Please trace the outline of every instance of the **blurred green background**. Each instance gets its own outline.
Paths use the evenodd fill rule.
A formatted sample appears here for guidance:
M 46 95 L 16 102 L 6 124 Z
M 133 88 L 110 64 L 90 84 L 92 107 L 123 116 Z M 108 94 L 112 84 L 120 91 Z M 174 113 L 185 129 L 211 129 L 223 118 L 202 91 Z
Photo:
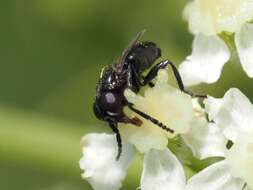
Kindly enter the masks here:
M 106 125 L 96 120 L 92 112 L 92 103 L 95 93 L 95 85 L 98 79 L 101 68 L 115 60 L 131 39 L 142 29 L 147 29 L 143 39 L 153 41 L 159 44 L 163 51 L 163 58 L 169 58 L 178 64 L 191 52 L 191 46 L 192 36 L 188 33 L 187 24 L 182 19 L 182 10 L 187 0 L 176 1 L 162 0 L 158 1 L 134 0 L 123 1 L 113 0 L 104 1 L 88 0 L 7 0 L 0 2 L 0 17 L 1 21 L 0 38 L 0 85 L 1 89 L 0 100 L 0 189 L 9 190 L 90 190 L 90 186 L 81 178 L 78 163 L 81 155 L 80 140 L 85 133 L 92 132 L 111 132 Z M 228 63 L 223 70 L 223 75 L 217 84 L 200 86 L 193 89 L 198 92 L 207 93 L 217 96 L 222 96 L 229 87 L 239 87 L 251 100 L 253 96 L 252 85 L 252 80 L 246 77 L 235 56 L 232 62 Z M 138 185 L 141 166 L 137 158 L 135 163 L 131 168 L 123 189 L 135 189 Z

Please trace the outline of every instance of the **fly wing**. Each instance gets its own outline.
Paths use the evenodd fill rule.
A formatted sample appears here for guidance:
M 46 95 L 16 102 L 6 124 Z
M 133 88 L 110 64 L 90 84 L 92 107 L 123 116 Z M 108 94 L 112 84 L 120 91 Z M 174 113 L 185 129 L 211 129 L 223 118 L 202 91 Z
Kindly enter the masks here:
M 117 65 L 119 68 L 122 67 L 127 56 L 131 50 L 134 45 L 136 45 L 136 44 L 140 39 L 142 37 L 146 30 L 145 29 L 141 31 L 137 33 L 137 34 L 133 40 L 132 38 L 132 40 L 122 53 L 120 57 L 117 62 Z

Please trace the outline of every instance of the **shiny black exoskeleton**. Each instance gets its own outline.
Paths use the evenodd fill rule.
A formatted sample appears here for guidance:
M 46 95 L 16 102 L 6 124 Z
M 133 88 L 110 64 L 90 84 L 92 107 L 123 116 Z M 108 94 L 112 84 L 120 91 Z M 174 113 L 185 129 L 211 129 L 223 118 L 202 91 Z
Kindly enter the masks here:
M 174 64 L 168 60 L 164 60 L 152 67 L 151 67 L 157 59 L 161 57 L 161 50 L 154 42 L 138 42 L 144 31 L 138 33 L 136 37 L 124 51 L 116 64 L 105 67 L 102 71 L 96 90 L 96 98 L 93 107 L 95 115 L 99 119 L 107 122 L 116 135 L 118 146 L 118 151 L 117 160 L 120 157 L 122 146 L 120 134 L 117 126 L 118 122 L 126 123 L 130 123 L 139 127 L 142 123 L 141 118 L 130 118 L 124 114 L 123 109 L 126 106 L 143 118 L 149 120 L 158 126 L 172 133 L 175 132 L 163 124 L 156 119 L 143 112 L 140 110 L 136 109 L 132 103 L 128 102 L 124 96 L 125 89 L 128 88 L 135 92 L 139 92 L 140 88 L 146 85 L 153 86 L 152 80 L 155 78 L 159 70 L 164 68 L 168 65 L 171 66 L 178 83 L 179 88 L 183 91 L 192 96 L 205 97 L 200 95 L 195 95 L 185 89 L 180 76 Z M 147 75 L 143 77 L 143 72 L 150 68 L 151 68 Z

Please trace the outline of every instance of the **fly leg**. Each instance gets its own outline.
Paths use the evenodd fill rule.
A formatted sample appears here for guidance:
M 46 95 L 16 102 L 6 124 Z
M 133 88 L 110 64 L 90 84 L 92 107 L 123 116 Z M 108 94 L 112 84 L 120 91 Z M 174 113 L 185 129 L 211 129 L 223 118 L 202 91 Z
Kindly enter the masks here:
M 166 68 L 169 64 L 171 66 L 172 70 L 177 82 L 179 89 L 185 93 L 193 97 L 206 98 L 208 97 L 206 95 L 202 95 L 194 94 L 194 93 L 190 91 L 185 88 L 181 77 L 176 67 L 172 62 L 168 60 L 165 60 L 161 62 L 152 67 L 148 74 L 145 76 L 144 81 L 144 85 L 148 84 L 156 77 L 159 70 L 162 69 Z
M 109 122 L 109 125 L 112 130 L 116 135 L 116 137 L 118 148 L 118 153 L 116 159 L 117 160 L 119 160 L 120 157 L 122 152 L 122 143 L 121 136 L 118 129 L 117 124 L 116 122 Z
M 135 108 L 134 108 L 133 104 L 128 102 L 127 106 L 134 112 L 139 115 L 145 119 L 149 120 L 150 121 L 154 124 L 163 129 L 167 131 L 167 132 L 174 133 L 174 130 L 168 127 L 162 123 L 158 120 L 141 111 Z
M 145 77 L 139 75 L 136 70 L 133 66 L 129 65 L 129 68 L 128 68 L 130 72 L 128 72 L 127 77 L 127 82 L 128 86 L 132 91 L 137 92 L 140 90 L 141 86 L 145 86 L 146 84 L 144 82 Z M 150 87 L 154 87 L 154 84 L 151 80 L 148 82 L 147 83 Z
M 139 91 L 141 86 L 143 86 L 143 83 L 138 74 L 133 66 L 132 67 L 130 63 L 129 65 L 127 75 L 127 84 L 128 88 L 130 88 L 133 92 L 137 92 Z

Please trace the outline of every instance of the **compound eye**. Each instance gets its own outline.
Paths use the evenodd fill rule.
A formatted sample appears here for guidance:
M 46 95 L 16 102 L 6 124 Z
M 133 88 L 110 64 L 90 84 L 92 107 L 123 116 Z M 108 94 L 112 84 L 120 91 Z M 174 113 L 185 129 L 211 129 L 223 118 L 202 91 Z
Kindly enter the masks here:
M 111 112 L 117 114 L 120 112 L 121 112 L 122 108 L 122 95 L 117 93 L 109 92 L 105 92 L 101 95 L 100 100 L 100 104 L 103 110 Z
M 110 92 L 109 92 L 105 94 L 105 101 L 110 104 L 114 104 L 116 102 L 116 98 L 114 94 Z

